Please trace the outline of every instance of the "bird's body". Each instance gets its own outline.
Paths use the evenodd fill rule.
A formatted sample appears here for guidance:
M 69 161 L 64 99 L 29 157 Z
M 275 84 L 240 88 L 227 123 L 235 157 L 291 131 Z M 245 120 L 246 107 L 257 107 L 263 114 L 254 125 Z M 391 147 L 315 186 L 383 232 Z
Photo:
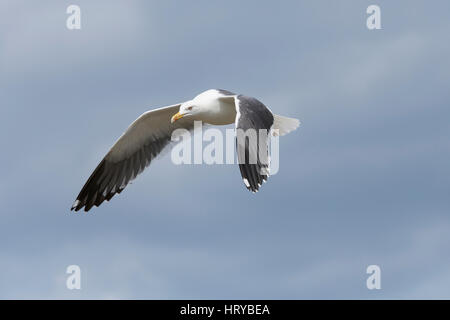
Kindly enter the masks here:
M 71 209 L 77 211 L 84 207 L 85 211 L 89 211 L 94 205 L 98 206 L 105 200 L 109 200 L 116 194 L 121 192 L 131 180 L 141 173 L 160 152 L 170 143 L 172 133 L 177 129 L 193 130 L 194 121 L 200 121 L 212 125 L 226 125 L 235 123 L 237 131 L 237 146 L 239 166 L 244 183 L 250 191 L 256 192 L 268 176 L 268 137 L 259 136 L 254 147 L 244 136 L 241 140 L 238 132 L 245 132 L 249 129 L 279 135 L 283 135 L 297 128 L 300 122 L 296 119 L 283 117 L 275 115 L 257 99 L 235 94 L 226 90 L 212 89 L 199 94 L 192 100 L 146 112 L 133 122 L 123 135 L 116 142 L 91 175 L 79 194 Z
M 234 103 L 234 94 L 228 91 L 211 89 L 200 94 L 193 99 L 182 104 L 181 107 L 193 105 L 200 106 L 205 106 L 205 111 L 196 116 L 194 115 L 193 119 L 202 121 L 205 123 L 213 125 L 226 125 L 234 123 L 236 118 L 236 109 Z M 230 96 L 230 99 L 225 98 Z

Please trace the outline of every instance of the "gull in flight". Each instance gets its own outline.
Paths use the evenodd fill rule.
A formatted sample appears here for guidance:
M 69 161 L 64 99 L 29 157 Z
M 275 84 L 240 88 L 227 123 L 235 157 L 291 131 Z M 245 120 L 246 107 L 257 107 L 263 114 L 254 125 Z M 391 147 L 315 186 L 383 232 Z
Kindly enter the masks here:
M 235 123 L 236 131 L 242 132 L 252 129 L 258 131 L 266 131 L 266 135 L 258 136 L 256 146 L 252 146 L 246 139 L 240 139 L 237 132 L 236 146 L 238 151 L 238 162 L 243 182 L 248 190 L 256 192 L 269 175 L 268 167 L 268 134 L 283 135 L 296 129 L 300 124 L 299 120 L 275 115 L 262 103 L 254 98 L 219 89 L 212 89 L 204 92 L 189 101 L 145 112 L 133 122 L 112 147 L 90 176 L 77 197 L 71 209 L 77 211 L 83 208 L 87 213 L 94 205 L 98 207 L 106 200 L 110 200 L 115 194 L 121 193 L 128 183 L 138 176 L 164 148 L 170 144 L 173 131 L 180 128 L 192 130 L 196 121 L 212 125 L 226 125 Z

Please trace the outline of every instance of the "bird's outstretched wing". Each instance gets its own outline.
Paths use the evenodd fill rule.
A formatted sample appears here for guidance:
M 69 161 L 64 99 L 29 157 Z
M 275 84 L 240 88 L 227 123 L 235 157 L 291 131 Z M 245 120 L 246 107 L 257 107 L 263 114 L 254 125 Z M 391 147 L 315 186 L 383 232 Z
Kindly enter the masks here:
M 236 119 L 235 123 L 236 129 L 236 144 L 239 166 L 242 178 L 248 190 L 256 193 L 263 182 L 267 180 L 269 173 L 269 164 L 268 145 L 269 133 L 274 122 L 274 117 L 271 111 L 262 103 L 255 98 L 239 95 L 234 97 L 236 110 Z
M 179 120 L 174 123 L 170 121 L 172 116 L 177 113 L 181 104 L 174 105 L 153 110 L 146 112 L 133 122 L 121 137 L 115 143 L 91 175 L 80 192 L 71 209 L 77 211 L 84 207 L 84 211 L 89 211 L 94 205 L 98 206 L 105 200 L 109 200 L 116 194 L 121 192 L 131 180 L 132 180 L 146 168 L 150 163 L 171 141 L 171 135 L 174 130 L 180 128 L 184 128 L 190 130 L 193 128 L 193 121 L 185 118 Z

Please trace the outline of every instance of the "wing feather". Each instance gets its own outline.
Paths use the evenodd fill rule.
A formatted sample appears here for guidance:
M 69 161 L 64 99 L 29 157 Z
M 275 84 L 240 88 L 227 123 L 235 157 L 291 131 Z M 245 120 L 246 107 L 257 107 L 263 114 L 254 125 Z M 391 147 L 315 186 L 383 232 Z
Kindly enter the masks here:
M 170 143 L 172 133 L 175 129 L 182 128 L 192 130 L 193 126 L 193 121 L 183 118 L 174 123 L 170 122 L 171 117 L 178 111 L 181 104 L 178 104 L 146 112 L 136 119 L 115 143 L 90 176 L 77 197 L 71 209 L 72 210 L 78 211 L 84 207 L 84 211 L 89 211 L 92 207 L 101 205 L 105 200 L 109 201 L 115 194 L 121 193 L 128 183 L 137 177 L 166 146 Z
M 240 170 L 244 183 L 249 191 L 256 192 L 264 181 L 268 179 L 268 168 L 269 164 L 268 151 L 268 139 L 269 133 L 274 121 L 273 115 L 267 107 L 255 98 L 239 95 L 234 97 L 237 115 L 236 116 L 236 145 L 238 156 L 238 161 Z M 256 136 L 256 145 L 252 144 L 248 137 L 242 136 L 249 130 L 255 130 Z M 260 135 L 260 130 L 264 130 L 266 134 Z M 251 160 L 256 159 L 256 161 Z

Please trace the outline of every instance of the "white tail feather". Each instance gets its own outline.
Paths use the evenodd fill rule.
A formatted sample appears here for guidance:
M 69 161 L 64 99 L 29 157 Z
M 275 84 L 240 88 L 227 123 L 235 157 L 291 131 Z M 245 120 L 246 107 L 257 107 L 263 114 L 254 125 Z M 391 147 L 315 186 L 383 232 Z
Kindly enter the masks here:
M 274 113 L 274 122 L 272 127 L 273 135 L 278 136 L 276 135 L 282 136 L 298 128 L 300 124 L 300 122 L 298 119 L 285 117 L 283 116 L 275 115 Z

